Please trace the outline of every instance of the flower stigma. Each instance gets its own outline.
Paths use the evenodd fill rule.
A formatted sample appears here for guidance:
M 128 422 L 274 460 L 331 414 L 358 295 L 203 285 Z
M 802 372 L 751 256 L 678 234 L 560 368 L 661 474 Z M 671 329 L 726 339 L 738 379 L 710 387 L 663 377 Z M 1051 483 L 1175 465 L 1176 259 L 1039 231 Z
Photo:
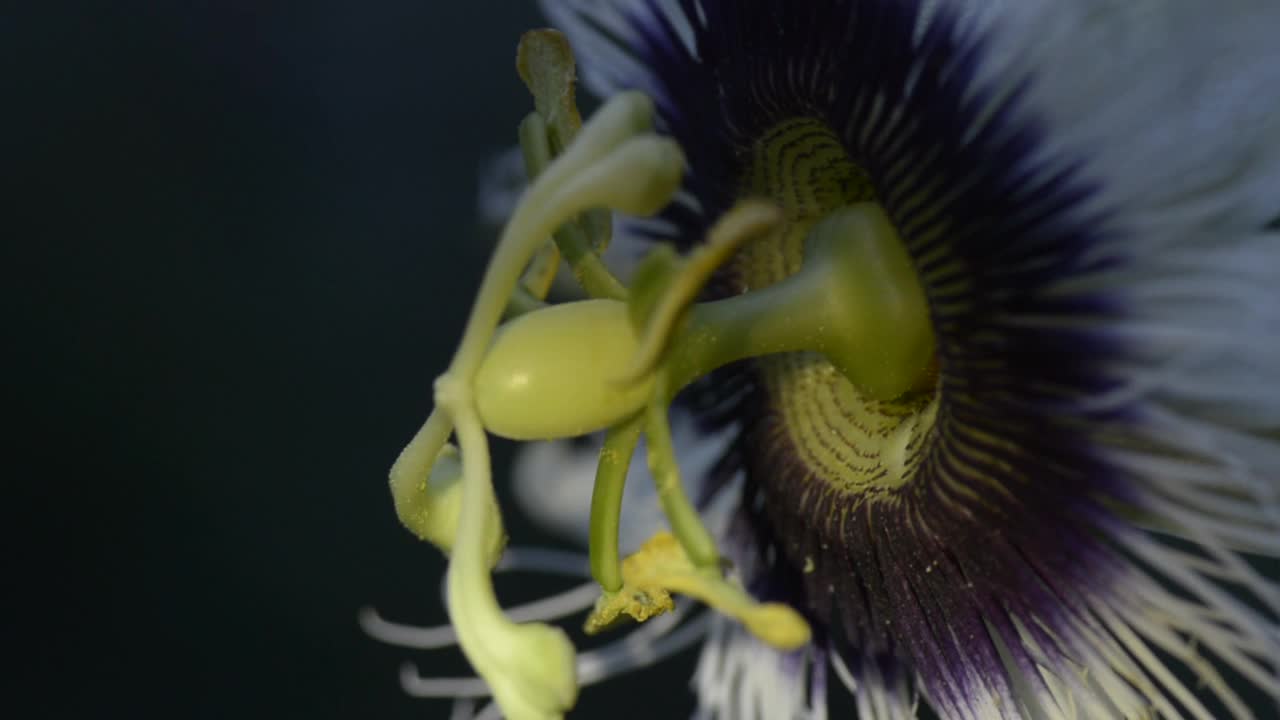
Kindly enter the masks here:
M 741 587 L 684 488 L 668 424 L 671 404 L 682 388 L 735 360 L 804 352 L 824 357 L 866 402 L 908 402 L 936 383 L 933 334 L 926 300 L 910 258 L 885 212 L 870 198 L 837 193 L 818 213 L 797 213 L 792 197 L 757 182 L 754 196 L 728 209 L 709 230 L 704 244 L 682 257 L 665 244 L 652 249 L 628 286 L 613 276 L 599 257 L 609 238 L 600 210 L 651 216 L 671 203 L 685 171 L 684 154 L 676 142 L 653 133 L 653 103 L 635 91 L 614 96 L 581 129 L 572 93 L 573 65 L 566 43 L 554 31 L 538 31 L 522 39 L 519 67 L 538 107 L 519 127 L 531 182 L 498 241 L 453 360 L 435 383 L 435 410 L 390 470 L 397 514 L 405 526 L 449 555 L 446 601 L 460 647 L 509 719 L 558 718 L 575 703 L 578 688 L 574 649 L 564 632 L 545 623 L 512 623 L 498 604 L 490 575 L 506 540 L 489 464 L 487 434 L 523 441 L 565 438 L 606 431 L 590 508 L 590 572 L 603 591 L 584 627 L 591 635 L 615 625 L 623 615 L 640 622 L 673 609 L 672 592 L 687 595 L 738 621 L 762 642 L 784 651 L 804 647 L 812 635 L 805 618 L 785 604 L 758 602 Z M 647 462 L 671 533 L 661 532 L 623 562 L 618 541 L 625 474 L 641 436 L 647 441 Z M 781 246 L 796 250 L 795 270 L 720 300 L 697 302 L 716 273 L 741 273 L 754 248 Z M 565 259 L 588 299 L 547 305 L 548 269 Z M 909 431 L 885 434 L 884 456 L 904 456 Z M 816 181 L 790 188 L 822 197 L 829 185 Z

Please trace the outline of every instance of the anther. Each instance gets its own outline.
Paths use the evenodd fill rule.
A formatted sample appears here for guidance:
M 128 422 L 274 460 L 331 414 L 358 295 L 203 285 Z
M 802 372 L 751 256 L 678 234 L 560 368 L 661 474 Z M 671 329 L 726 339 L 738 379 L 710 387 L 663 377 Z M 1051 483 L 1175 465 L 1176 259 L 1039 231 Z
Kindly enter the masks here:
M 758 603 L 737 586 L 722 577 L 719 568 L 699 568 L 692 563 L 679 542 L 669 533 L 659 532 L 638 551 L 622 563 L 624 585 L 618 592 L 604 594 L 587 620 L 584 630 L 592 635 L 610 627 L 624 614 L 639 622 L 671 610 L 674 606 L 670 593 L 675 592 L 696 598 L 724 614 L 739 620 L 753 634 L 767 644 L 782 650 L 792 650 L 803 646 L 810 640 L 811 632 L 807 623 L 794 609 L 779 603 Z

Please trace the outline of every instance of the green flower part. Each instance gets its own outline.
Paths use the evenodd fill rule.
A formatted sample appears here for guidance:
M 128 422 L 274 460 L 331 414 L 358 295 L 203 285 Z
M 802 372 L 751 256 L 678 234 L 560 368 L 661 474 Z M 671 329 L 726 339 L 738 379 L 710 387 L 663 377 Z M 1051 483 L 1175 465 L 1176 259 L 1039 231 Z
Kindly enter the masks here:
M 913 718 L 922 707 L 942 718 L 1251 718 L 1275 716 L 1280 700 L 1280 589 L 1262 564 L 1280 555 L 1280 309 L 1275 189 L 1280 181 L 1280 59 L 1273 36 L 1280 5 L 1244 0 L 1222 6 L 1094 0 L 992 4 L 906 0 L 644 0 L 546 0 L 544 6 L 584 56 L 583 77 L 608 102 L 581 128 L 574 101 L 576 68 L 566 38 L 547 30 L 524 37 L 517 68 L 536 99 L 519 132 L 531 182 L 502 234 L 452 363 L 436 382 L 436 409 L 392 469 L 393 498 L 405 526 L 448 552 L 450 628 L 406 629 L 365 613 L 366 629 L 390 643 L 418 647 L 461 646 L 478 679 L 403 679 L 411 694 L 456 698 L 455 717 L 471 717 L 471 698 L 494 697 L 481 717 L 556 718 L 572 708 L 578 688 L 703 643 L 695 684 L 701 718 L 827 718 L 830 676 L 848 689 L 863 720 Z M 516 494 L 530 515 L 588 545 L 585 558 L 506 548 L 489 465 L 488 434 L 531 442 L 516 467 Z M 507 613 L 499 607 L 489 574 L 514 568 L 592 578 L 590 583 Z M 621 218 L 618 241 L 646 243 L 649 252 L 624 283 L 599 258 L 610 239 L 606 212 Z M 586 611 L 586 631 L 626 633 L 621 640 L 578 654 L 562 631 L 546 623 Z M 563 256 L 588 299 L 547 304 L 551 269 Z

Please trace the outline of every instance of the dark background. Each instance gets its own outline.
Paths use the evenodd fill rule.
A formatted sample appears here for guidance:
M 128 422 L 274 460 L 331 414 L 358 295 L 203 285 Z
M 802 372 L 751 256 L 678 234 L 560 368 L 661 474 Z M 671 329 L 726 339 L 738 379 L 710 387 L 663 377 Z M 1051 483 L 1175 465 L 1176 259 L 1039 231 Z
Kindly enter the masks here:
M 385 483 L 386 469 L 430 409 L 430 380 L 445 367 L 495 235 L 476 213 L 478 169 L 515 138 L 515 126 L 531 104 L 513 69 L 518 34 L 541 23 L 532 2 L 397 0 L 374 3 L 158 2 L 73 7 L 41 2 L 6 10 L 0 28 L 6 211 L 13 228 L 3 242 L 8 410 L 21 428 L 12 441 L 9 561 L 6 655 L 18 659 L 19 717 L 446 717 L 448 704 L 410 700 L 400 693 L 396 673 L 406 653 L 366 639 L 356 625 L 357 608 L 372 603 L 396 619 L 443 622 L 436 588 L 444 562 L 397 525 Z M 694 661 L 684 660 L 585 695 L 574 717 L 677 717 L 692 707 L 685 685 Z M 415 656 L 425 671 L 464 673 L 456 652 Z M 538 539 L 512 517 L 516 539 Z

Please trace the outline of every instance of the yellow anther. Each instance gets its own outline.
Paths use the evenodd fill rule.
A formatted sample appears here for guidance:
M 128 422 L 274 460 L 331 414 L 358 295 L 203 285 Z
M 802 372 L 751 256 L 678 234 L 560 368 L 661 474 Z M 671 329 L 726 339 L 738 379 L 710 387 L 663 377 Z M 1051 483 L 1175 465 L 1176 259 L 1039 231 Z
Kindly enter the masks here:
M 622 563 L 623 587 L 617 592 L 604 594 L 587 620 L 584 629 L 589 634 L 600 632 L 613 624 L 623 613 L 640 622 L 673 609 L 671 593 L 676 592 L 696 598 L 717 610 L 740 621 L 760 640 L 780 650 L 794 650 L 808 643 L 811 633 L 808 623 L 793 609 L 781 603 L 758 603 L 739 587 L 724 579 L 717 569 L 695 567 L 675 537 L 667 532 L 659 532 Z
M 617 591 L 603 594 L 585 623 L 584 630 L 589 634 L 595 634 L 611 626 L 624 613 L 636 621 L 641 622 L 674 609 L 674 603 L 662 580 L 673 571 L 677 572 L 694 571 L 678 542 L 668 533 L 662 531 L 649 540 L 635 553 L 625 559 L 622 564 L 623 587 Z

